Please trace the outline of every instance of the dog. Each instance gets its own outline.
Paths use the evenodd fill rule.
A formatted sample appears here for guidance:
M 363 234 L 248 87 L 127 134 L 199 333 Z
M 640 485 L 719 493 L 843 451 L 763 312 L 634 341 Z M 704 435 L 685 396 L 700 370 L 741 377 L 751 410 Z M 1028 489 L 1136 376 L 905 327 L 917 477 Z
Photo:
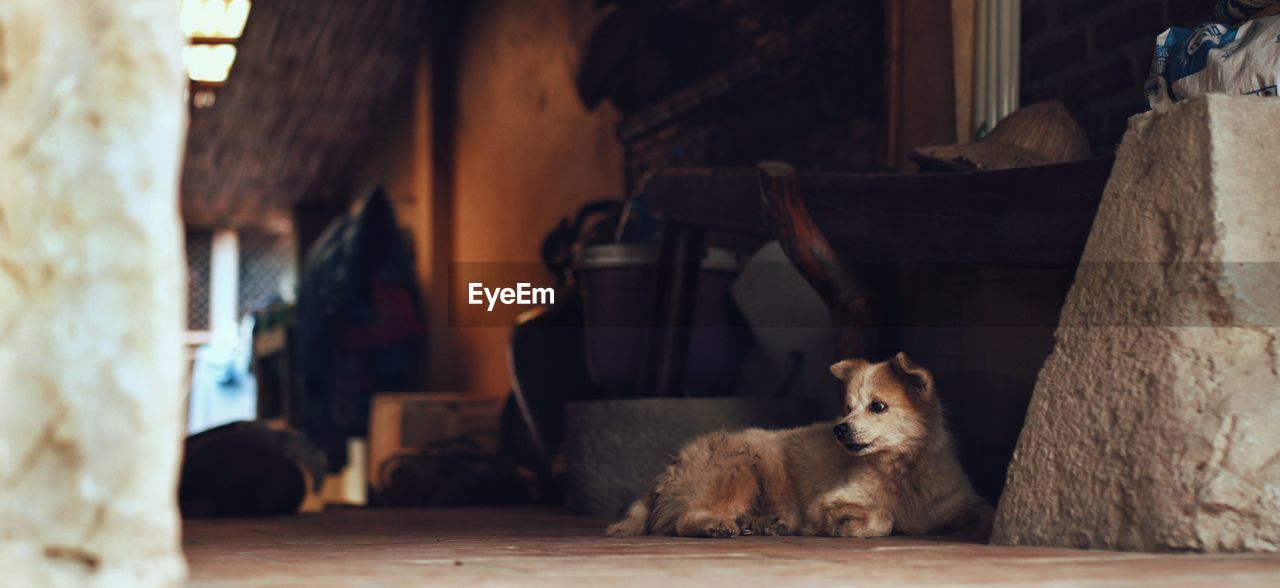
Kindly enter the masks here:
M 802 535 L 867 538 L 898 534 L 970 533 L 984 539 L 989 533 L 994 509 L 975 493 L 957 460 L 930 373 L 901 353 L 881 364 L 854 359 L 836 362 L 830 371 L 844 383 L 843 416 L 835 422 L 777 431 L 750 429 L 734 433 L 718 432 L 702 436 L 683 448 L 650 489 L 630 506 L 624 519 L 608 527 L 607 536 L 662 535 L 727 538 L 743 535 Z

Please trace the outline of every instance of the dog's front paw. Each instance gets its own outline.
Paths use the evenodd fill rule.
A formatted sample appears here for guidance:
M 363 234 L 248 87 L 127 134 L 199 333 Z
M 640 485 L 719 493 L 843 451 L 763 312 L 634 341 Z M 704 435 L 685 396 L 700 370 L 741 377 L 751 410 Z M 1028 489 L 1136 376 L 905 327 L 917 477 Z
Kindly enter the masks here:
M 722 522 L 714 522 L 705 527 L 703 536 L 713 538 L 732 538 L 740 535 L 740 528 L 735 525 Z
M 678 535 L 688 537 L 729 538 L 737 537 L 742 531 L 735 521 L 706 515 L 685 515 L 677 522 L 676 529 Z
M 793 534 L 791 525 L 785 520 L 779 517 L 758 517 L 751 522 L 750 527 L 753 534 L 767 536 L 776 536 L 789 535 Z

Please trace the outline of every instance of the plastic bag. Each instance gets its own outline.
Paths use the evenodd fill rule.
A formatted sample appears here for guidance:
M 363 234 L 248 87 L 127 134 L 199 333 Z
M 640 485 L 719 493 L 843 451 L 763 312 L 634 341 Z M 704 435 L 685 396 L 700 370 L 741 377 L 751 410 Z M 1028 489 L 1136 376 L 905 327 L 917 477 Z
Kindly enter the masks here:
M 1277 96 L 1277 81 L 1280 77 L 1280 16 L 1252 20 L 1236 27 L 1215 23 L 1203 24 L 1194 29 L 1172 28 L 1158 36 L 1151 74 L 1146 87 L 1148 102 L 1152 108 L 1163 108 L 1179 101 L 1211 93 L 1221 93 L 1237 95 Z

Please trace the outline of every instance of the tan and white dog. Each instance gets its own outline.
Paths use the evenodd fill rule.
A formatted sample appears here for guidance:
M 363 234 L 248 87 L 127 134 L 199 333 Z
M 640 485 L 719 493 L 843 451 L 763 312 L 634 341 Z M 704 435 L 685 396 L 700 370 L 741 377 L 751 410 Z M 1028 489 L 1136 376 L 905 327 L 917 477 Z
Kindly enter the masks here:
M 878 537 L 896 533 L 972 532 L 986 538 L 993 509 L 975 493 L 956 459 L 930 373 L 900 353 L 890 361 L 874 364 L 861 360 L 844 360 L 832 366 L 831 372 L 844 383 L 844 416 L 835 422 L 779 431 L 751 429 L 733 433 L 718 432 L 702 436 L 683 448 L 670 466 L 657 479 L 653 488 L 631 505 L 625 518 L 607 528 L 607 535 L 623 536 L 647 534 L 729 538 L 742 534 L 775 535 L 793 534 L 850 537 Z

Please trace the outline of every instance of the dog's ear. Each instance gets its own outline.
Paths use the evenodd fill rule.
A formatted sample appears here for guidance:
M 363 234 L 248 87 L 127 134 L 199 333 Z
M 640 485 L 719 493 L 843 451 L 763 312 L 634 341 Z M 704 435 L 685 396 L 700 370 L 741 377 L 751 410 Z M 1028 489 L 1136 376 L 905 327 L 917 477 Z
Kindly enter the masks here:
M 927 402 L 933 402 L 935 388 L 933 378 L 929 371 L 911 360 L 905 353 L 901 352 L 892 358 L 889 362 L 894 373 L 899 376 L 910 392 L 918 398 Z
M 845 383 L 856 373 L 870 365 L 868 361 L 861 359 L 847 359 L 834 364 L 830 367 L 830 371 L 835 377 Z

